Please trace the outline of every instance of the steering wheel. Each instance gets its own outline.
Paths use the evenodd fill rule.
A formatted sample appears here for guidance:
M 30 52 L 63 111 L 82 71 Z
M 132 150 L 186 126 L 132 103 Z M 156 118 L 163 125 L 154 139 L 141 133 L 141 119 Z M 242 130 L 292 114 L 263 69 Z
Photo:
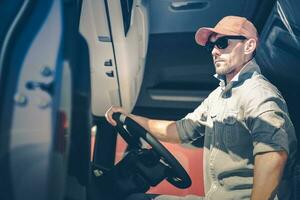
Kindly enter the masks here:
M 191 179 L 187 172 L 173 155 L 156 139 L 153 135 L 149 133 L 140 125 L 130 118 L 120 113 L 114 113 L 112 117 L 117 123 L 116 129 L 123 138 L 129 145 L 133 145 L 136 148 L 142 148 L 139 144 L 139 139 L 142 138 L 146 141 L 159 156 L 165 164 L 169 167 L 168 171 L 170 172 L 167 178 L 167 181 L 176 187 L 183 189 L 188 188 L 191 184 Z M 124 125 L 127 125 L 125 130 Z

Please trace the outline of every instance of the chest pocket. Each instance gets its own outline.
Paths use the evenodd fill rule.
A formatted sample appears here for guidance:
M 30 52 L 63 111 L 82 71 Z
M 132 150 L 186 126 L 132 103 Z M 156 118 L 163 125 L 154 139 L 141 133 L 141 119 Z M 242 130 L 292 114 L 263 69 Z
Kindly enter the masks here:
M 222 127 L 224 128 L 222 132 L 224 133 L 222 135 L 223 141 L 226 147 L 231 147 L 239 145 L 241 145 L 241 133 L 242 131 L 240 127 L 241 127 L 238 120 L 238 112 L 236 111 L 229 111 L 225 113 L 224 114 L 222 118 Z

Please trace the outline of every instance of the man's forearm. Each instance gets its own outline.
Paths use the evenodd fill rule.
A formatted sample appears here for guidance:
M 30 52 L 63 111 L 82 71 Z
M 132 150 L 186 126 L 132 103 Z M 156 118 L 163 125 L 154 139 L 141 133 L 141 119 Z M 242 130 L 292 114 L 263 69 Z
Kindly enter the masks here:
M 158 139 L 162 141 L 174 143 L 180 143 L 180 141 L 177 130 L 176 125 L 174 121 L 160 120 L 156 120 L 143 117 L 131 114 L 127 115 L 143 127 L 149 132 L 155 136 Z
M 254 175 L 253 188 L 252 193 L 251 200 L 267 200 L 272 199 L 273 195 L 277 194 L 276 193 L 276 190 L 280 182 L 284 168 L 287 158 L 287 153 L 284 151 L 281 151 L 277 152 L 269 152 L 261 154 L 255 155 Z

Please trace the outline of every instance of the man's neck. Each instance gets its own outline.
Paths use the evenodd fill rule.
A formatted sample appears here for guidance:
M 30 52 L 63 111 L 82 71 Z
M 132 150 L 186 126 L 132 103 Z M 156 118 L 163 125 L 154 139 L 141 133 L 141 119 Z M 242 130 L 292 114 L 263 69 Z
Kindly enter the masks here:
M 235 69 L 228 74 L 226 74 L 226 78 L 225 81 L 226 79 L 226 84 L 227 84 L 233 79 L 236 74 L 238 74 L 238 73 L 242 68 L 238 69 Z
M 229 73 L 225 75 L 226 77 L 226 84 L 227 84 L 241 71 L 245 65 L 247 65 L 253 58 L 252 56 L 251 58 L 247 60 L 244 62 L 243 63 L 243 64 L 238 67 L 237 67 Z

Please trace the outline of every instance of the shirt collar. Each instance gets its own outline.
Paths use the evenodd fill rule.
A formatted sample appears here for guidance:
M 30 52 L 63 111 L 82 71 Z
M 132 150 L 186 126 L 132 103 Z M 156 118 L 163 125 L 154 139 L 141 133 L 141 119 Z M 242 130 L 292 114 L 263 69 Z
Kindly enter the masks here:
M 226 84 L 226 78 L 224 75 L 220 75 L 216 74 L 213 76 L 216 78 L 220 81 L 219 85 L 224 92 L 224 90 L 226 91 L 230 90 L 233 86 L 247 79 L 253 75 L 253 73 L 257 73 L 260 74 L 261 72 L 261 71 L 258 65 L 255 60 L 254 58 L 244 65 L 244 66 L 233 78 L 230 82 Z

